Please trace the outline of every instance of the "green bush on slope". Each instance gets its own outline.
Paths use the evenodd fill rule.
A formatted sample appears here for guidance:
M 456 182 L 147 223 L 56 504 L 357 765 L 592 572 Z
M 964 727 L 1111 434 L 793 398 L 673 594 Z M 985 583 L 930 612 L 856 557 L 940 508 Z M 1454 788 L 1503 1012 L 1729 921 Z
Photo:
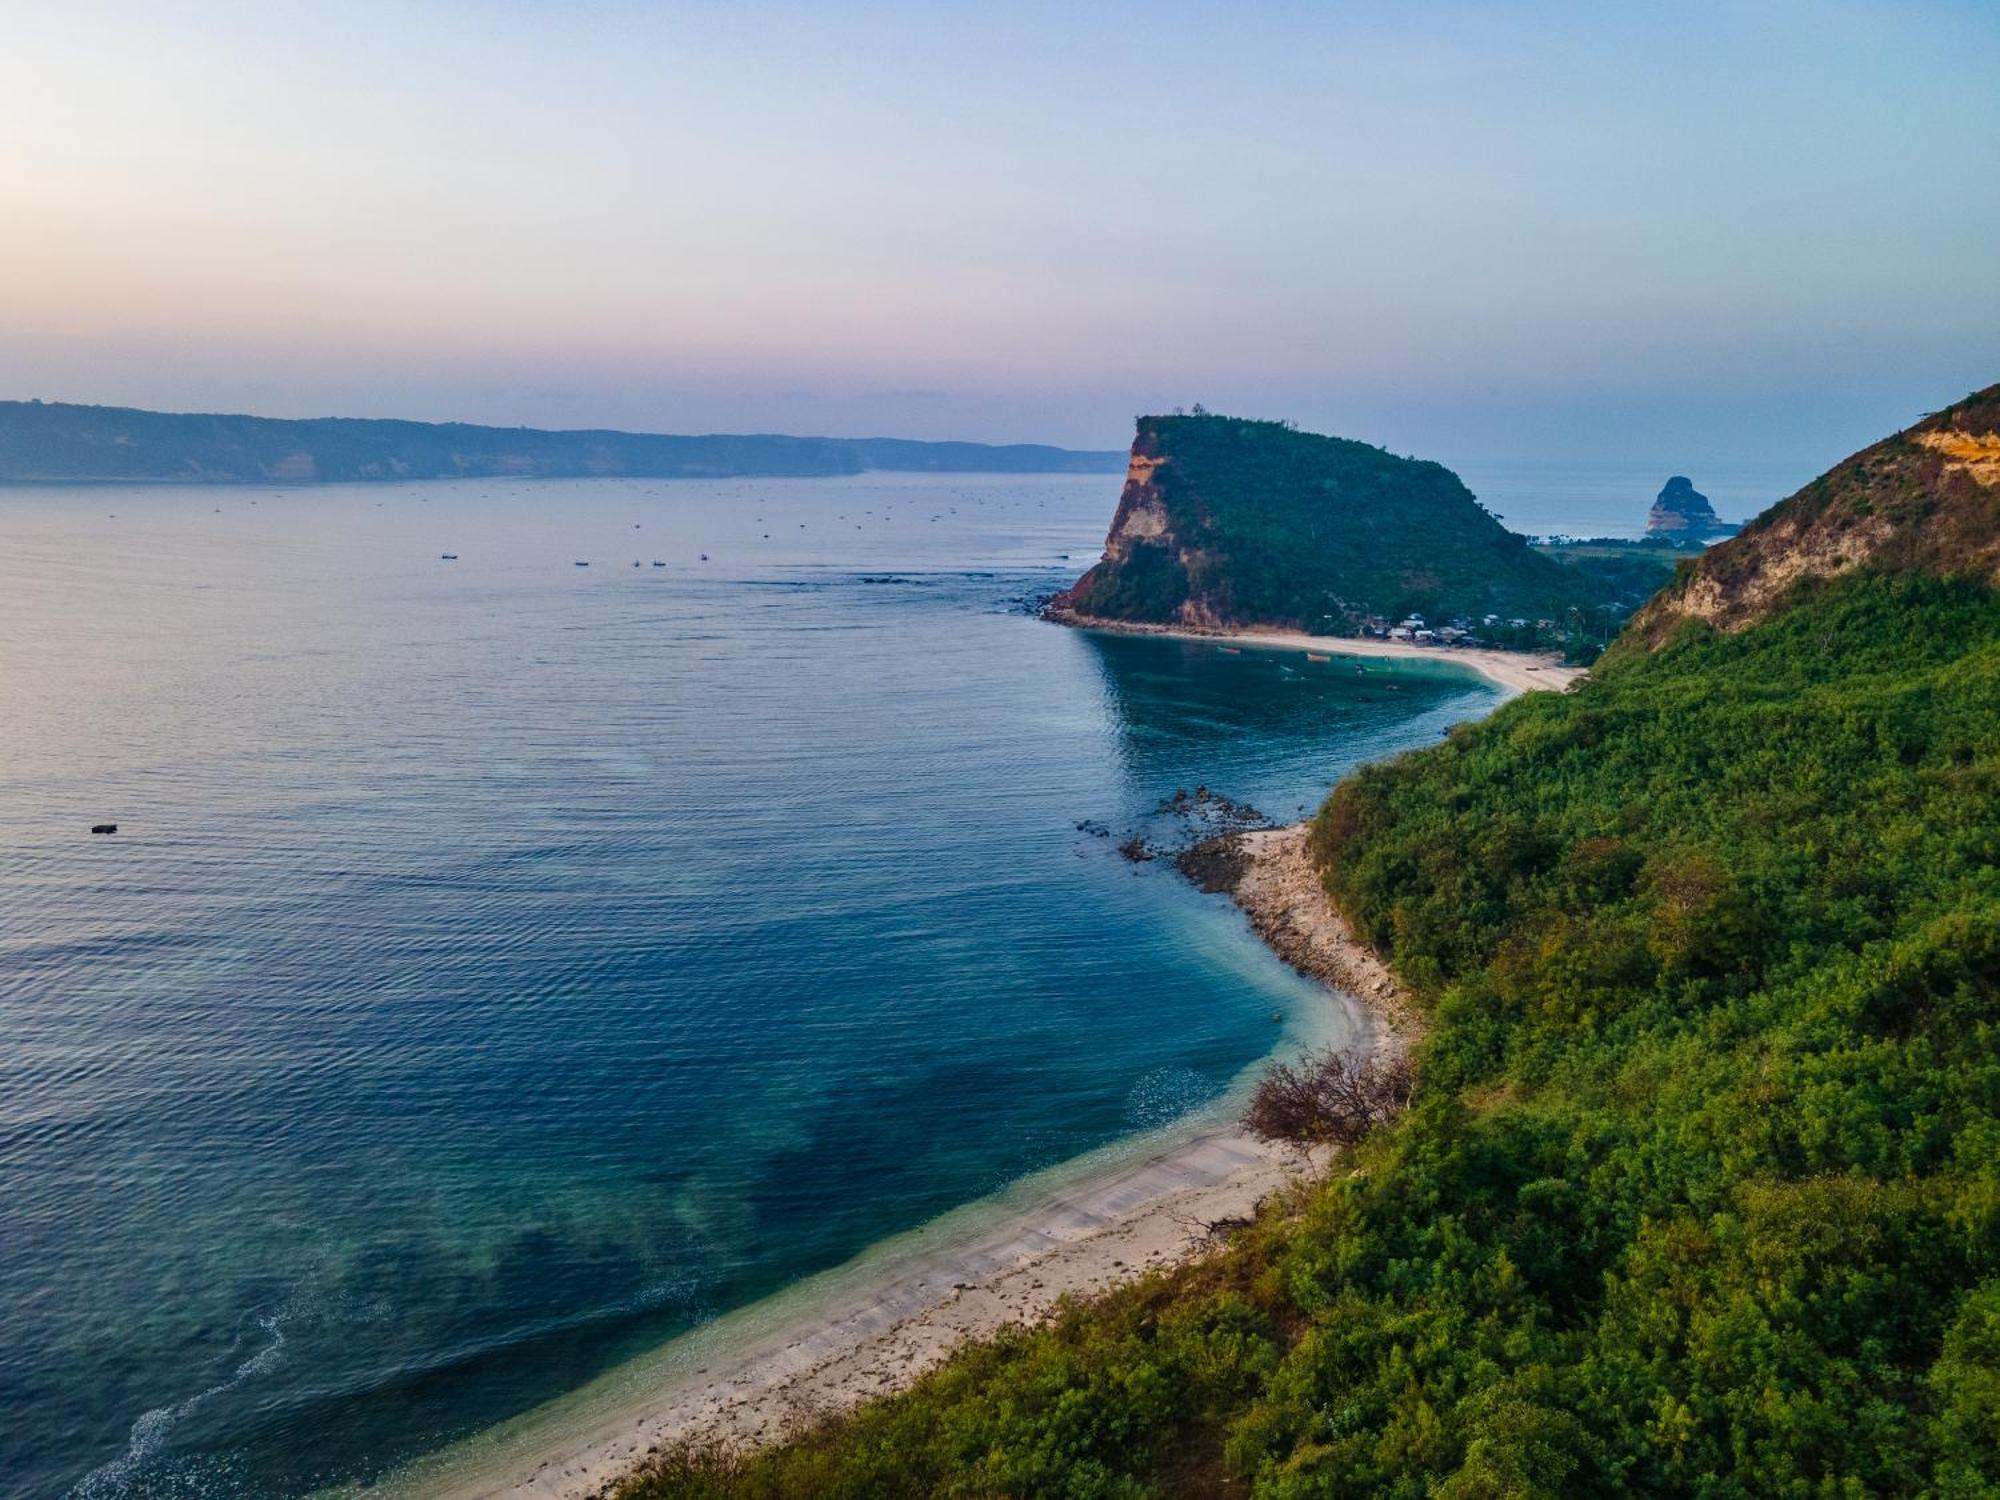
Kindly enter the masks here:
M 1689 625 L 1655 654 L 1621 645 L 1577 693 L 1529 695 L 1438 746 L 1363 770 L 1334 792 L 1313 831 L 1340 906 L 1411 983 L 1434 1016 L 1414 1107 L 1293 1214 L 1272 1214 L 1223 1257 L 1073 1310 L 1054 1326 L 967 1351 L 913 1391 L 736 1466 L 675 1457 L 628 1495 L 1439 1495 L 1611 1494 L 1972 1496 L 2000 1492 L 2000 596 L 1973 584 L 1872 577 L 1846 579 L 1738 636 Z

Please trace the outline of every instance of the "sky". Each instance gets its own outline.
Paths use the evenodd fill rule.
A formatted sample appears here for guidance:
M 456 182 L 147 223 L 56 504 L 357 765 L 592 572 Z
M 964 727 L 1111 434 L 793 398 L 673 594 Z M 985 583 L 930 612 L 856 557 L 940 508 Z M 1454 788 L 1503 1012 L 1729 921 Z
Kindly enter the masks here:
M 1134 413 L 1186 404 L 1281 418 L 1433 458 L 1800 464 L 1809 472 L 2000 375 L 2000 5 L 1991 0 L 1270 4 L 610 3 L 0 0 L 0 396 L 298 416 L 332 414 L 666 431 L 777 431 L 1125 446 Z

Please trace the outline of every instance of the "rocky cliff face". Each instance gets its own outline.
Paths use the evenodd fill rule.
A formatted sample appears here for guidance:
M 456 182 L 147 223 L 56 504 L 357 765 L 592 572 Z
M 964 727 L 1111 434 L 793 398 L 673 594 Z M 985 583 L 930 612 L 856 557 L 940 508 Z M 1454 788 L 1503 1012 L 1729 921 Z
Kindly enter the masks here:
M 1726 533 L 1731 529 L 1720 521 L 1707 497 L 1695 489 L 1691 481 L 1684 476 L 1672 476 L 1661 490 L 1649 513 L 1647 534 L 1701 538 Z
M 1158 435 L 1143 422 L 1132 446 L 1125 480 L 1100 560 L 1057 600 L 1058 604 L 1083 614 L 1204 626 L 1215 624 L 1211 607 L 1201 598 L 1190 597 L 1188 574 L 1197 563 L 1176 532 L 1156 476 L 1167 460 L 1158 451 Z
M 1770 614 L 1798 584 L 1866 568 L 1971 577 L 2000 586 L 2000 384 L 1985 389 L 1850 458 L 1750 523 L 1735 537 L 1708 550 L 1635 617 L 1628 634 L 1655 643 L 1685 619 L 1705 620 L 1725 630 L 1739 630 Z
M 1056 601 L 1059 608 L 1101 618 L 1207 627 L 1256 623 L 1351 635 L 1370 615 L 1394 618 L 1414 611 L 1443 624 L 1455 616 L 1558 617 L 1573 606 L 1598 603 L 1603 588 L 1580 572 L 1541 557 L 1482 508 L 1454 474 L 1440 465 L 1393 455 L 1365 444 L 1301 432 L 1286 424 L 1201 415 L 1141 418 L 1102 560 Z
M 1102 566 L 1116 567 L 1130 562 L 1134 546 L 1155 545 L 1173 549 L 1176 544 L 1163 497 L 1152 478 L 1165 460 L 1147 450 L 1152 443 L 1143 440 L 1134 444 L 1119 502 L 1107 539 Z

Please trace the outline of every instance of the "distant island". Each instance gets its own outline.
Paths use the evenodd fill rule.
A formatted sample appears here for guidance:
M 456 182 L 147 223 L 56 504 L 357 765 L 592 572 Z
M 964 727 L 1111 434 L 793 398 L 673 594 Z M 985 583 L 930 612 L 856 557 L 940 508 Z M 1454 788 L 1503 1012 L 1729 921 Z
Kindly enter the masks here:
M 873 472 L 1113 473 L 1126 462 L 1121 452 L 1073 450 L 1038 444 L 996 445 L 880 438 L 798 437 L 772 434 L 674 435 L 598 430 L 565 431 L 358 418 L 279 419 L 242 415 L 173 413 L 33 400 L 0 402 L 0 482 L 316 483 L 478 478 L 829 476 Z
M 1718 537 L 1731 534 L 1738 528 L 1720 520 L 1707 496 L 1695 489 L 1690 479 L 1678 475 L 1668 478 L 1648 514 L 1647 535 L 1698 538 Z
M 1399 457 L 1366 443 L 1303 432 L 1288 423 L 1197 413 L 1140 417 L 1123 490 L 1101 560 L 1053 602 L 1052 613 L 1089 619 L 1210 629 L 1258 624 L 1331 636 L 1377 635 L 1523 646 L 1552 644 L 1581 627 L 1584 616 L 1617 607 L 1618 588 L 1595 570 L 1598 558 L 1546 556 L 1487 512 L 1452 471 L 1435 462 Z M 1630 604 L 1658 585 L 1656 575 Z

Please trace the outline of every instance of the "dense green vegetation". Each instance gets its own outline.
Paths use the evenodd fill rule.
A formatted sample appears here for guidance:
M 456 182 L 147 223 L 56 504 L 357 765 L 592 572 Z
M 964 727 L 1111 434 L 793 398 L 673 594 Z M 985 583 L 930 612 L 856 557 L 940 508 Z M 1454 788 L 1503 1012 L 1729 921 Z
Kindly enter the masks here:
M 1295 1202 L 1276 1206 L 1219 1257 L 1073 1310 L 1056 1325 L 971 1349 L 913 1391 L 737 1465 L 675 1454 L 628 1496 L 1431 1495 L 1971 1496 L 2000 1493 L 2000 596 L 1979 583 L 1870 573 L 1837 580 L 1736 636 L 1684 621 L 1656 652 L 1622 641 L 1578 692 L 1527 696 L 1433 748 L 1365 769 L 1338 788 L 1313 828 L 1339 903 L 1414 990 L 1432 1018 L 1413 1107 Z
M 703 477 L 723 475 L 838 475 L 873 470 L 981 472 L 1112 472 L 1123 464 L 1120 453 L 1074 451 L 1044 446 L 749 435 L 690 436 L 484 427 L 467 424 L 333 418 L 286 420 L 234 415 L 186 414 L 31 401 L 0 403 L 0 482 L 117 480 L 227 482 L 352 481 L 454 477 Z
M 1399 457 L 1367 444 L 1300 432 L 1288 424 L 1204 415 L 1141 418 L 1132 453 L 1152 467 L 1127 485 L 1103 561 L 1072 590 L 1065 602 L 1086 614 L 1130 620 L 1282 624 L 1328 634 L 1353 634 L 1371 614 L 1392 621 L 1414 612 L 1440 624 L 1456 617 L 1559 618 L 1572 608 L 1605 604 L 1611 595 L 1598 578 L 1551 562 L 1487 513 L 1451 471 L 1435 463 Z M 1136 515 L 1161 520 L 1161 532 L 1131 525 Z
M 1532 622 L 1519 628 L 1504 621 L 1480 629 L 1481 642 L 1501 648 L 1530 651 L 1559 650 L 1567 662 L 1589 666 L 1619 632 L 1624 622 L 1674 577 L 1680 562 L 1703 555 L 1704 542 L 1658 536 L 1637 540 L 1610 538 L 1552 538 L 1533 543 L 1536 553 L 1588 575 L 1601 590 L 1601 603 L 1571 607 L 1553 620 L 1551 629 Z
M 1681 558 L 1699 556 L 1704 545 L 1670 537 L 1651 537 L 1641 540 L 1609 538 L 1574 539 L 1569 537 L 1536 542 L 1534 550 L 1550 559 L 1577 568 L 1600 581 L 1622 617 L 1650 597 L 1671 579 Z

